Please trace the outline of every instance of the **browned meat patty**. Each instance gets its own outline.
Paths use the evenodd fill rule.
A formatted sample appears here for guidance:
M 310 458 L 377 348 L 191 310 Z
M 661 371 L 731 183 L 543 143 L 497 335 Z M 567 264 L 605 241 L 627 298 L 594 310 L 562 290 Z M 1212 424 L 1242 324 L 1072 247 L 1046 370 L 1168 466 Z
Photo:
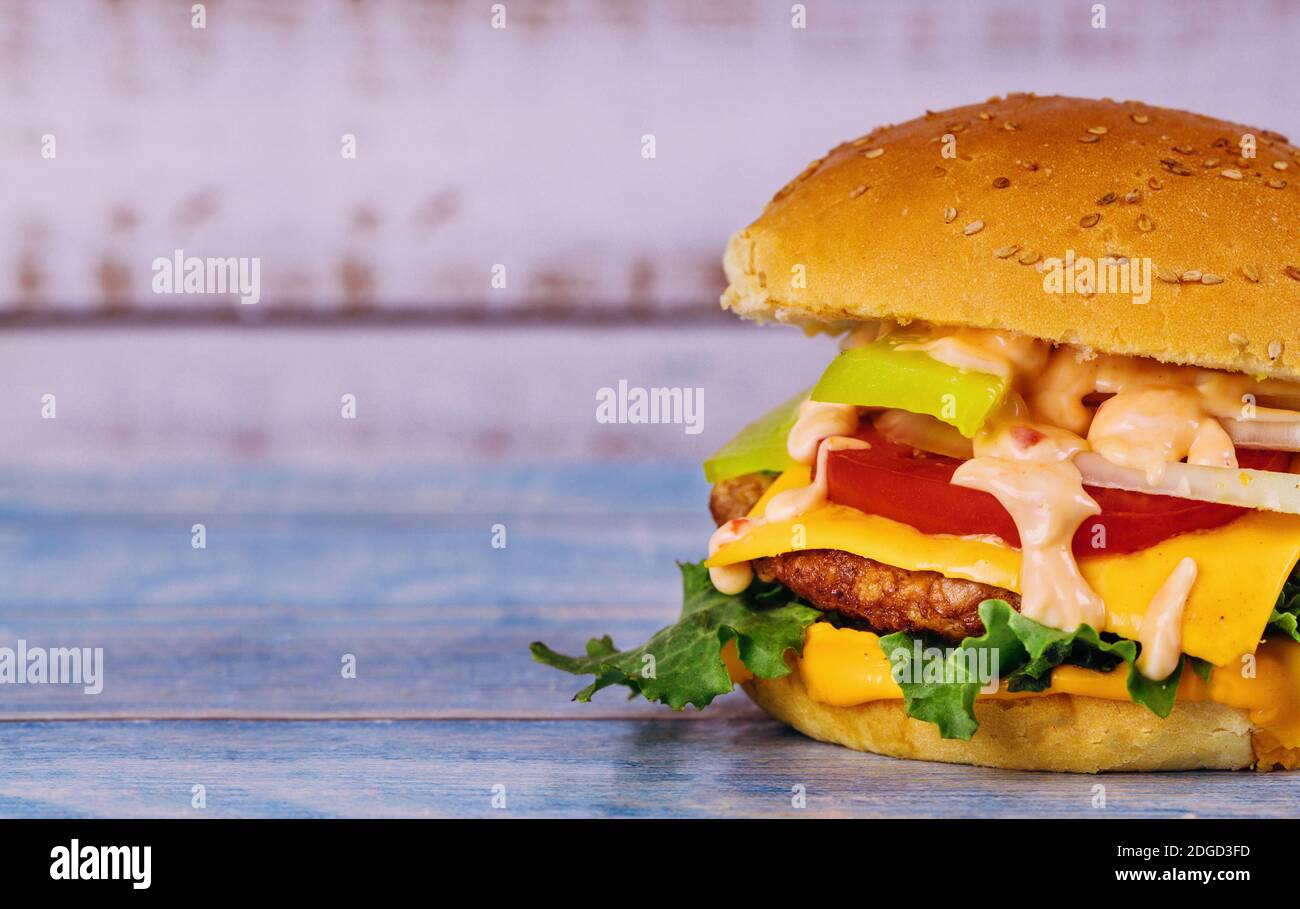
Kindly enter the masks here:
M 719 482 L 712 488 L 709 505 L 714 522 L 719 526 L 729 520 L 746 515 L 775 479 L 775 474 L 752 473 Z
M 966 636 L 983 634 L 984 629 L 976 608 L 986 598 L 1001 598 L 1019 610 L 1020 598 L 1015 592 L 968 580 L 949 578 L 933 571 L 909 571 L 839 550 L 805 550 L 754 560 L 753 568 L 760 579 L 782 583 L 817 608 L 863 622 L 882 633 L 898 631 L 930 634 L 956 643 Z M 753 474 L 717 483 L 710 496 L 710 509 L 717 524 L 746 514 L 772 480 L 761 475 Z

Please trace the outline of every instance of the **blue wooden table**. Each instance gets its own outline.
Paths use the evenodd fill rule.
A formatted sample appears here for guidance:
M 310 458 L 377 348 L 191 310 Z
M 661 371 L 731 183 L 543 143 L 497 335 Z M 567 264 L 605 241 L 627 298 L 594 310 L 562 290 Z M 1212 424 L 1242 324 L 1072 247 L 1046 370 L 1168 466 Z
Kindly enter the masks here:
M 0 814 L 7 816 L 638 816 L 679 815 L 806 816 L 1245 816 L 1298 814 L 1300 775 L 1242 773 L 1084 776 L 1019 773 L 891 760 L 816 743 L 768 720 L 737 693 L 701 713 L 675 714 L 607 690 L 586 706 L 568 700 L 583 681 L 534 664 L 526 647 L 534 638 L 576 652 L 591 633 L 631 645 L 671 619 L 679 605 L 675 559 L 698 559 L 707 538 L 706 488 L 694 463 L 388 468 L 369 474 L 223 466 L 124 471 L 6 471 L 0 480 L 0 645 L 103 647 L 104 691 L 92 696 L 73 686 L 0 685 Z M 190 545 L 195 523 L 206 525 L 206 549 Z M 506 548 L 491 545 L 496 524 L 506 527 Z M 343 677 L 346 655 L 355 658 L 356 678 Z M 793 807 L 795 787 L 804 787 L 806 807 Z

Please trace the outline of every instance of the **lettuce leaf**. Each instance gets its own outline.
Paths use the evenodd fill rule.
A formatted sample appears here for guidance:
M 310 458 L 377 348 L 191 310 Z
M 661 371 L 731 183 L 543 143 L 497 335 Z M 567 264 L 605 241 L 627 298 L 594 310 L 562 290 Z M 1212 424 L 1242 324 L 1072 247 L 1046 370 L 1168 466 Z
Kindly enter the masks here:
M 989 599 L 980 604 L 979 613 L 986 630 L 982 636 L 966 638 L 958 648 L 946 647 L 943 673 L 927 673 L 910 668 L 917 640 L 903 631 L 880 638 L 880 644 L 903 691 L 907 714 L 937 725 L 942 737 L 968 740 L 978 728 L 973 705 L 983 680 L 972 676 L 971 667 L 994 667 L 1011 691 L 1043 691 L 1050 685 L 1053 668 L 1066 663 L 1107 672 L 1123 662 L 1128 664 L 1127 688 L 1131 699 L 1165 718 L 1172 710 L 1183 663 L 1167 679 L 1157 683 L 1141 675 L 1134 666 L 1139 646 L 1130 640 L 1104 641 L 1095 629 L 1085 625 L 1073 632 L 1058 631 L 1022 616 L 1002 600 Z M 929 674 L 942 675 L 938 680 L 925 680 Z
M 1298 564 L 1286 582 L 1271 615 L 1266 631 L 1274 631 L 1288 635 L 1300 643 L 1300 569 L 1300 564 Z
M 631 692 L 681 711 L 689 703 L 700 709 L 734 688 L 721 654 L 723 646 L 735 637 L 740 659 L 755 676 L 769 679 L 789 673 L 784 657 L 787 650 L 802 651 L 805 628 L 822 615 L 819 611 L 806 605 L 783 586 L 754 581 L 744 593 L 734 596 L 721 593 L 713 587 L 703 563 L 679 563 L 683 581 L 683 607 L 678 622 L 655 633 L 643 646 L 624 651 L 618 650 L 609 636 L 588 641 L 585 656 L 575 657 L 557 653 L 539 641 L 529 646 L 536 661 L 570 673 L 595 676 L 593 683 L 577 692 L 574 699 L 585 703 L 599 690 L 614 685 L 626 685 Z

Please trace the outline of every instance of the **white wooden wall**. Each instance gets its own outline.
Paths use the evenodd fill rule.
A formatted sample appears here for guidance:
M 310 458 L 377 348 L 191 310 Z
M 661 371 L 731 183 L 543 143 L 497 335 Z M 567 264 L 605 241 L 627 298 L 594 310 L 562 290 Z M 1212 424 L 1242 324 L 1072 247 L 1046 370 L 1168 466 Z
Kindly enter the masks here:
M 356 466 L 403 460 L 698 459 L 758 412 L 812 381 L 832 349 L 790 330 L 744 327 L 717 312 L 722 245 L 788 178 L 828 147 L 877 124 L 1014 90 L 1141 98 L 1300 134 L 1300 0 L 1110 0 L 1105 29 L 1092 29 L 1093 3 L 1076 0 L 806 0 L 807 28 L 793 29 L 788 0 L 505 0 L 506 29 L 493 30 L 488 0 L 208 0 L 205 30 L 191 28 L 192 0 L 0 0 L 0 465 L 101 469 L 152 461 L 259 460 Z M 262 303 L 150 293 L 151 261 L 178 248 L 197 256 L 260 256 L 263 267 Z M 677 427 L 604 426 L 594 420 L 594 392 L 623 378 L 638 385 L 705 388 L 705 432 L 688 437 Z M 360 420 L 344 424 L 337 414 L 341 393 L 357 394 Z M 58 419 L 39 419 L 44 394 L 57 394 Z M 506 264 L 507 288 L 490 289 L 490 267 Z M 357 160 L 339 155 L 344 133 L 357 136 Z M 641 157 L 641 137 L 655 134 L 656 158 Z M 56 158 L 41 157 L 43 136 L 55 136 Z
M 1110 0 L 1105 30 L 1091 28 L 1092 4 L 1081 0 L 807 0 L 807 29 L 793 29 L 787 0 L 505 0 L 506 29 L 491 29 L 492 3 L 477 0 L 209 0 L 206 30 L 192 29 L 190 0 L 0 0 L 0 319 L 47 319 L 57 314 L 224 313 L 242 320 L 379 311 L 445 320 L 532 317 L 625 319 L 711 317 L 723 244 L 792 173 L 837 141 L 877 124 L 1011 90 L 1131 97 L 1228 116 L 1287 132 L 1300 132 L 1300 4 L 1294 0 Z M 149 290 L 150 262 L 178 248 L 197 255 L 258 256 L 263 259 L 263 302 L 254 308 L 210 298 L 154 296 Z M 490 268 L 507 265 L 507 289 L 490 289 Z M 357 136 L 358 159 L 340 156 L 342 134 Z M 641 136 L 654 133 L 657 157 L 641 158 Z M 40 157 L 43 135 L 56 137 L 57 158 Z

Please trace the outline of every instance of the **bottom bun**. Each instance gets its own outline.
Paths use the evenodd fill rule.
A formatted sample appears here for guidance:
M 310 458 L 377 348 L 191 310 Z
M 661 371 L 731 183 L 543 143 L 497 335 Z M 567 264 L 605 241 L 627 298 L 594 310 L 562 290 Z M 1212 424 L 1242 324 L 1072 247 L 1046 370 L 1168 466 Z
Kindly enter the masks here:
M 1256 766 L 1255 729 L 1245 710 L 1211 702 L 1179 702 L 1164 720 L 1135 703 L 1064 694 L 976 702 L 975 713 L 981 727 L 969 741 L 941 738 L 935 725 L 906 716 L 902 701 L 877 701 L 850 707 L 829 706 L 810 699 L 796 667 L 786 677 L 752 680 L 743 685 L 749 697 L 771 716 L 818 740 L 892 757 L 1014 769 L 1088 773 L 1107 771 L 1170 771 L 1204 769 L 1232 770 Z M 1295 751 L 1279 755 L 1271 747 L 1258 763 L 1267 770 L 1275 763 L 1295 767 Z

